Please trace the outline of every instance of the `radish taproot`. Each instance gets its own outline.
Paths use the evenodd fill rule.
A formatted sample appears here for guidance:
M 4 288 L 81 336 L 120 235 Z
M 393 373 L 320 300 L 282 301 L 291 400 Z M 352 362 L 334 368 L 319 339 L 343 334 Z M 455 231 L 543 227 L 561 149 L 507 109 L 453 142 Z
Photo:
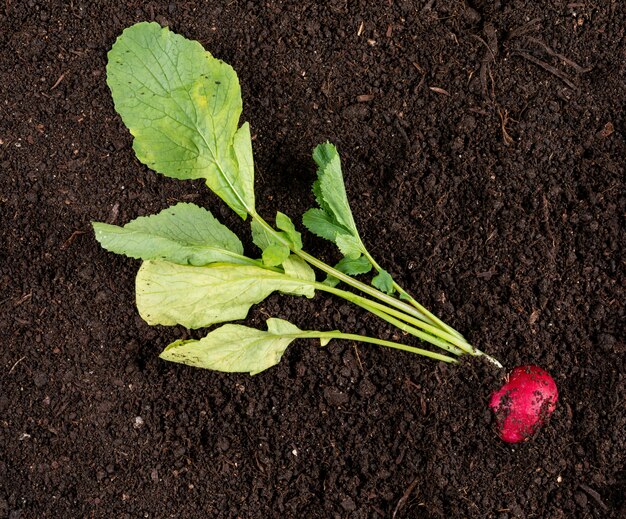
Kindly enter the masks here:
M 497 391 L 491 395 L 490 406 L 495 413 L 499 436 L 504 441 L 510 443 L 517 443 L 526 440 L 536 432 L 555 409 L 558 398 L 558 390 L 552 377 L 543 369 L 533 365 L 515 367 L 507 382 Z

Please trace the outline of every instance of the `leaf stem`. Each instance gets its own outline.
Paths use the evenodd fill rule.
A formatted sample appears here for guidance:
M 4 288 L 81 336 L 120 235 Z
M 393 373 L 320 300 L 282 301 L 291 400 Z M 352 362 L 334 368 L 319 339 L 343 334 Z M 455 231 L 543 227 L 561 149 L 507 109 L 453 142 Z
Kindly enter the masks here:
M 290 248 L 292 252 L 310 264 L 345 283 L 383 302 L 423 321 L 430 322 L 424 314 L 414 307 L 382 292 L 343 273 L 302 250 L 294 248 L 290 242 L 286 240 L 256 213 L 251 213 L 252 218 L 254 219 L 279 242 Z
M 311 265 L 349 285 L 389 305 L 382 305 L 352 293 L 321 284 L 314 284 L 317 288 L 340 296 L 367 310 L 403 330 L 447 351 L 458 355 L 455 348 L 474 356 L 484 355 L 493 363 L 501 367 L 500 363 L 495 359 L 472 347 L 461 334 L 441 321 L 423 307 L 394 282 L 394 287 L 398 292 L 403 293 L 413 302 L 412 306 L 384 293 L 341 272 L 320 260 L 300 249 L 295 248 L 289 241 L 284 238 L 256 212 L 250 212 L 251 217 L 255 220 L 280 243 L 284 244 L 295 254 Z M 431 333 L 426 333 L 406 324 L 410 323 Z M 440 355 L 431 352 L 427 352 L 433 355 Z
M 456 355 L 461 355 L 467 353 L 475 355 L 475 349 L 464 340 L 460 340 L 456 337 L 448 334 L 431 325 L 426 324 L 420 321 L 394 309 L 355 294 L 320 283 L 315 283 L 315 288 L 319 290 L 334 294 L 355 304 L 395 326 L 400 329 L 408 333 Z M 408 323 L 415 326 L 411 326 Z
M 463 340 L 464 340 L 463 336 L 453 328 L 448 325 L 429 311 L 416 300 L 408 293 L 394 280 L 393 285 L 394 290 L 406 298 L 409 302 L 409 303 L 423 314 L 425 318 L 424 320 L 437 327 Z M 361 241 L 363 255 L 370 261 L 370 262 L 375 269 L 380 273 L 383 269 L 375 260 L 367 250 Z
M 292 334 L 296 338 L 307 338 L 334 339 L 351 340 L 365 343 L 369 343 L 409 352 L 445 362 L 450 363 L 454 363 L 459 362 L 455 359 L 445 355 L 414 347 L 395 342 L 355 334 L 351 334 L 335 331 L 324 332 L 312 331 L 306 331 L 300 334 Z
M 363 308 L 400 329 L 436 346 L 456 355 L 469 354 L 473 356 L 483 356 L 490 362 L 499 368 L 503 368 L 502 364 L 496 359 L 471 345 L 461 334 L 452 335 L 433 326 L 418 320 L 399 311 L 358 295 L 320 283 L 315 283 L 315 288 L 341 297 Z M 425 333 L 414 327 L 421 328 Z M 415 326 L 409 326 L 406 322 Z

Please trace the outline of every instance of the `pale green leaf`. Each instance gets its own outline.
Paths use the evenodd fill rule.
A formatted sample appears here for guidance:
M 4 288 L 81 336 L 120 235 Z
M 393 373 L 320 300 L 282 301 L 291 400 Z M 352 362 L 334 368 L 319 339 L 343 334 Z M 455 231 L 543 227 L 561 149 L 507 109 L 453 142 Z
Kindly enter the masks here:
M 338 235 L 347 234 L 351 234 L 346 228 L 342 226 L 329 214 L 322 209 L 316 208 L 308 209 L 303 215 L 302 220 L 303 225 L 311 232 L 316 235 L 330 241 L 335 242 Z
M 214 262 L 226 262 L 250 264 L 250 260 L 243 256 L 243 247 L 237 236 L 213 217 L 208 210 L 189 203 L 179 203 L 152 216 L 140 217 L 121 227 L 97 222 L 93 223 L 96 238 L 104 248 L 112 252 L 138 259 L 161 259 L 180 264 L 203 265 Z
M 134 137 L 133 147 L 139 160 L 157 172 L 179 179 L 191 179 L 204 178 L 210 188 L 244 219 L 254 208 L 254 192 L 249 130 L 246 125 L 237 131 L 242 106 L 240 89 L 237 76 L 233 69 L 204 50 L 198 42 L 189 40 L 153 23 L 142 22 L 127 28 L 117 40 L 108 55 L 107 82 L 111 91 L 116 109 Z
M 342 254 L 346 257 L 350 259 L 356 259 L 362 254 L 363 250 L 362 246 L 359 239 L 351 235 L 338 235 L 336 239 L 336 243 Z
M 331 338 L 320 338 L 320 346 L 323 347 L 327 346 L 330 342 L 333 339 Z
M 276 266 L 280 265 L 288 258 L 290 254 L 290 250 L 287 246 L 280 244 L 271 244 L 264 249 L 262 253 L 262 259 L 264 264 L 268 266 Z
M 323 200 L 325 205 L 330 209 L 329 213 L 335 218 L 337 222 L 347 228 L 351 234 L 358 236 L 358 232 L 353 217 L 347 197 L 341 167 L 340 157 L 336 149 L 332 144 L 327 142 L 319 145 L 314 150 L 313 157 L 318 166 L 318 173 L 319 185 L 318 192 Z
M 271 233 L 261 224 L 256 220 L 252 219 L 251 223 L 252 239 L 254 244 L 263 251 L 269 246 L 274 245 L 281 244 L 276 238 L 276 236 Z M 287 242 L 289 242 L 289 239 L 286 233 L 281 231 L 275 233 Z
M 252 144 L 250 129 L 248 122 L 244 122 L 234 135 L 233 144 L 233 149 L 238 166 L 238 176 L 234 176 L 232 181 L 234 186 L 239 186 L 246 200 L 251 202 L 247 210 L 254 209 L 255 200 L 254 189 L 254 166 Z M 209 188 L 213 189 L 209 183 L 207 182 Z
M 286 215 L 279 211 L 278 210 L 276 218 L 276 227 L 281 230 L 285 232 L 295 249 L 298 250 L 302 249 L 302 241 L 300 232 L 297 231 L 291 219 Z
M 314 288 L 310 282 L 295 279 L 280 272 L 276 272 L 259 267 L 217 263 L 202 267 L 183 266 L 161 261 L 145 261 L 139 270 L 136 280 L 136 300 L 139 313 L 148 324 L 174 325 L 179 324 L 192 329 L 204 327 L 217 323 L 246 318 L 250 306 L 262 301 L 274 291 L 295 295 L 302 295 L 310 298 L 314 296 Z
M 386 270 L 381 270 L 372 280 L 372 285 L 383 292 L 391 295 L 394 291 L 393 284 L 393 280 L 390 274 Z
M 240 325 L 227 324 L 211 332 L 200 340 L 177 341 L 169 345 L 160 355 L 162 359 L 197 367 L 225 372 L 249 372 L 251 376 L 257 374 L 279 363 L 287 347 L 303 332 L 294 325 L 284 320 L 273 318 L 269 318 L 267 322 L 268 331 L 259 330 Z
M 274 238 L 256 219 L 252 219 L 250 223 L 252 235 L 252 239 L 253 243 L 263 251 L 266 248 L 270 245 L 276 243 Z
M 271 233 L 261 224 L 256 220 L 251 220 L 251 227 L 253 243 L 259 247 L 263 251 L 262 258 L 264 264 L 270 266 L 278 266 L 290 255 L 290 249 L 285 243 L 290 243 L 290 239 L 286 232 L 278 231 L 276 233 L 284 242 L 279 241 L 276 235 Z
M 292 255 L 281 263 L 286 275 L 293 278 L 300 279 L 311 282 L 316 282 L 315 273 L 311 266 L 298 256 Z

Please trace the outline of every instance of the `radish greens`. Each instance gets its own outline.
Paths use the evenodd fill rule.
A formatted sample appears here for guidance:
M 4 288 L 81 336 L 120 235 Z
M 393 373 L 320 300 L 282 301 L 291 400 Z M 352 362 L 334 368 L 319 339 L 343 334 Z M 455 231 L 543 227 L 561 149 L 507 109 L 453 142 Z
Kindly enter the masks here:
M 275 292 L 311 298 L 318 292 L 327 292 L 355 304 L 401 330 L 444 351 L 436 352 L 395 342 L 335 331 L 304 331 L 289 322 L 275 318 L 268 319 L 266 332 L 237 324 L 226 324 L 213 330 L 200 340 L 176 340 L 161 353 L 162 359 L 220 371 L 258 373 L 278 363 L 289 344 L 299 338 L 318 339 L 323 347 L 332 339 L 343 339 L 395 348 L 446 362 L 456 362 L 457 355 L 483 355 L 458 333 L 420 305 L 374 260 L 361 239 L 348 201 L 338 151 L 331 143 L 317 145 L 312 156 L 318 168 L 313 190 L 318 207 L 305 211 L 302 224 L 312 233 L 336 244 L 342 256 L 334 268 L 304 251 L 300 232 L 288 216 L 278 211 L 272 226 L 255 211 L 253 149 L 248 122 L 238 125 L 242 109 L 241 93 L 236 72 L 199 45 L 154 23 L 142 22 L 124 30 L 108 54 L 107 79 L 116 110 L 134 138 L 133 147 L 138 159 L 152 170 L 177 179 L 200 179 L 245 221 L 250 216 L 252 241 L 260 250 L 260 259 L 247 256 L 239 238 L 205 209 L 189 203 L 179 203 L 152 216 L 137 218 L 122 227 L 103 223 L 93 223 L 96 238 L 106 250 L 143 260 L 136 279 L 136 302 L 141 317 L 151 325 L 181 325 L 194 330 L 245 318 L 251 307 Z M 371 285 L 354 278 L 374 270 Z M 318 281 L 313 267 L 325 273 L 325 281 Z M 359 292 L 343 290 L 341 283 Z

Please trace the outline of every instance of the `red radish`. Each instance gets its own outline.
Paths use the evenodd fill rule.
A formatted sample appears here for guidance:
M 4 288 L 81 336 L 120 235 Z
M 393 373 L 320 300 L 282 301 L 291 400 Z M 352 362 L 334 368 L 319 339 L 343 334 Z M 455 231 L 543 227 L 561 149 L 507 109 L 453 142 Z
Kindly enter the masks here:
M 509 443 L 517 443 L 525 440 L 537 431 L 556 407 L 558 396 L 556 384 L 552 378 L 545 370 L 533 365 L 516 367 L 512 372 L 507 383 L 502 386 L 499 390 L 493 393 L 489 404 L 496 416 L 499 435 L 502 440 Z

